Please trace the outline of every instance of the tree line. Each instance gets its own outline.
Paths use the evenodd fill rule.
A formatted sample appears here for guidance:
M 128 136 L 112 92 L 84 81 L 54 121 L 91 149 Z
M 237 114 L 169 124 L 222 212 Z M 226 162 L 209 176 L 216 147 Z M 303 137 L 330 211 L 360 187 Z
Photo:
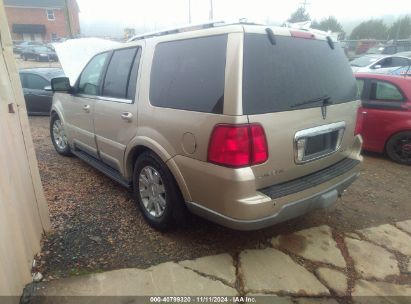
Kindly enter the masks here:
M 406 39 L 411 38 L 411 17 L 408 15 L 399 19 L 389 26 L 384 23 L 382 19 L 372 19 L 362 22 L 353 29 L 348 38 L 345 33 L 341 24 L 335 17 L 331 16 L 319 21 L 311 19 L 307 11 L 302 6 L 293 12 L 287 22 L 292 23 L 298 22 L 311 21 L 311 28 L 328 31 L 341 33 L 339 35 L 339 39 L 349 39 L 353 40 L 366 39 L 389 40 L 398 39 Z

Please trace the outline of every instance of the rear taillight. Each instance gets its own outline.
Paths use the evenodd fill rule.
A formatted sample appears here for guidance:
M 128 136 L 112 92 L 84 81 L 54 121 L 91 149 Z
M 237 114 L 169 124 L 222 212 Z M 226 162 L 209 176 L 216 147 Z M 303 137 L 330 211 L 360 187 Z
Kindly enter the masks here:
M 363 124 L 364 118 L 365 113 L 361 107 L 360 107 L 357 112 L 356 127 L 355 125 L 354 135 L 362 134 L 361 133 L 363 128 Z
M 268 158 L 268 150 L 266 138 L 264 130 L 260 124 L 232 125 L 222 124 L 216 126 L 213 131 L 210 140 L 208 150 L 208 161 L 217 164 L 230 167 L 242 167 L 259 164 L 265 162 Z

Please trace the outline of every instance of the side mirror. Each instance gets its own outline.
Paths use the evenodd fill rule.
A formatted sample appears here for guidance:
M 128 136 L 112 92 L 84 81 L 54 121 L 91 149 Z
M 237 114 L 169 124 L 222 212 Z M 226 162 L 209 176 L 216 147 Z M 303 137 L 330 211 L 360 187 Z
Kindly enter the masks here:
M 375 65 L 374 64 L 373 69 L 379 69 L 383 67 L 380 65 Z
M 57 92 L 69 92 L 71 88 L 69 78 L 67 77 L 60 77 L 56 78 L 53 78 L 51 81 L 51 87 L 52 91 Z

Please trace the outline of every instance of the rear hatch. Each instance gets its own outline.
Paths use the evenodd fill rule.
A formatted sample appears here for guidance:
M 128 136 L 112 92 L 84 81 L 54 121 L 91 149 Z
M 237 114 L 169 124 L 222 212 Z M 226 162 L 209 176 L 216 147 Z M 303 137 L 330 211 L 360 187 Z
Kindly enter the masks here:
M 339 43 L 315 38 L 308 34 L 295 32 L 293 36 L 272 35 L 257 33 L 244 33 L 243 86 L 243 113 L 248 116 L 249 122 L 261 124 L 265 131 L 269 148 L 269 157 L 266 163 L 252 167 L 257 179 L 257 188 L 260 188 L 295 179 L 326 168 L 346 158 L 354 141 L 354 133 L 356 114 L 358 107 L 356 82 L 347 59 Z

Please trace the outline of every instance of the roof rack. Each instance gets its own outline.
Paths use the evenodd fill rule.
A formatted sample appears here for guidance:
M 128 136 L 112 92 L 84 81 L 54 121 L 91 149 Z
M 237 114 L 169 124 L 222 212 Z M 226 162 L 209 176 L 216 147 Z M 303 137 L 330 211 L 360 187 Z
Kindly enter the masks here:
M 172 34 L 184 32 L 197 30 L 211 28 L 219 26 L 228 25 L 223 21 L 214 21 L 205 23 L 197 24 L 190 24 L 185 26 L 167 29 L 159 31 L 151 32 L 138 35 L 136 35 L 130 38 L 127 42 L 130 42 L 149 38 L 154 37 Z

